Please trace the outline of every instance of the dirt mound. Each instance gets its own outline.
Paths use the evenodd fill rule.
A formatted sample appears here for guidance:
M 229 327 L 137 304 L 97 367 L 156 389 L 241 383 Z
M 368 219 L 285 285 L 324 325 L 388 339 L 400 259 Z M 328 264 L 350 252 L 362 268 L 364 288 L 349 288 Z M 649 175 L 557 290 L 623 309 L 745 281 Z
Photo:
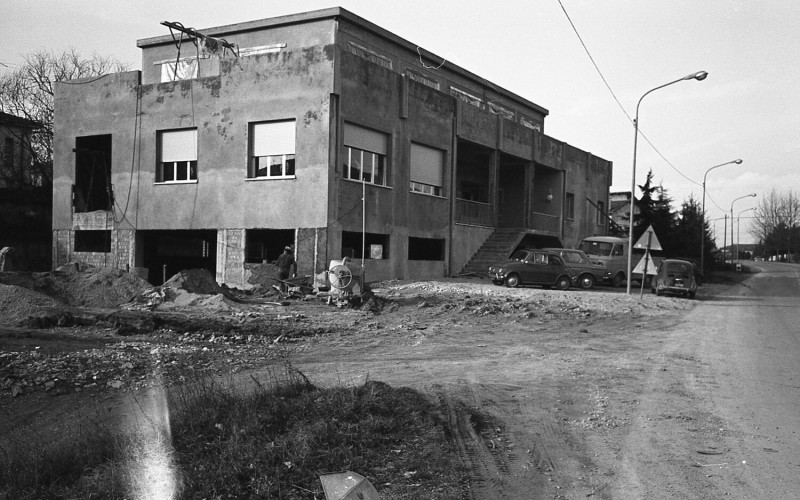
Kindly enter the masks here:
M 41 311 L 56 309 L 64 306 L 60 302 L 44 294 L 16 285 L 8 285 L 0 284 L 0 323 L 16 324 Z
M 0 273 L 0 284 L 13 285 L 44 294 L 68 306 L 78 306 L 98 308 L 115 308 L 150 287 L 148 282 L 134 275 L 115 268 L 99 268 L 75 264 L 62 267 L 55 271 L 42 273 Z
M 187 270 L 183 270 L 176 274 L 163 284 L 162 287 L 182 290 L 191 293 L 211 295 L 221 293 L 223 289 L 217 283 L 214 276 L 208 271 L 204 269 L 191 269 Z

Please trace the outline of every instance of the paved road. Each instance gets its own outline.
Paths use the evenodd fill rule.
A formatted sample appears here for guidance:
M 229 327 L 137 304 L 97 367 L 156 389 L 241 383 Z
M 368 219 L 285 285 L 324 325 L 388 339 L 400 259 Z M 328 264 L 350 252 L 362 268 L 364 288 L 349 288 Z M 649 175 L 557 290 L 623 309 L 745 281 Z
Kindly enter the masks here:
M 800 499 L 800 265 L 773 263 L 751 263 L 760 272 L 716 297 L 700 297 L 701 302 L 686 318 L 685 322 L 665 332 L 664 358 L 670 362 L 653 368 L 642 402 L 641 414 L 663 418 L 658 425 L 648 426 L 646 422 L 628 436 L 623 447 L 623 473 L 617 491 L 617 498 L 691 498 Z

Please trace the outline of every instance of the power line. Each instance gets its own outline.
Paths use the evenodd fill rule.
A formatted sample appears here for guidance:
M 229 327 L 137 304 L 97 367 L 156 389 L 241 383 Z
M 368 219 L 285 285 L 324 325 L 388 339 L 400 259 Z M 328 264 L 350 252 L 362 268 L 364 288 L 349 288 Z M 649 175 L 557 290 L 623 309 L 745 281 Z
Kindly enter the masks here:
M 557 0 L 564 14 L 587 55 L 599 76 L 617 104 L 630 123 L 633 125 L 633 120 L 624 107 L 618 98 L 597 64 L 580 34 L 565 8 L 561 0 Z M 690 182 L 699 186 L 701 184 L 688 177 L 670 162 L 640 129 L 636 129 L 643 138 L 670 168 Z

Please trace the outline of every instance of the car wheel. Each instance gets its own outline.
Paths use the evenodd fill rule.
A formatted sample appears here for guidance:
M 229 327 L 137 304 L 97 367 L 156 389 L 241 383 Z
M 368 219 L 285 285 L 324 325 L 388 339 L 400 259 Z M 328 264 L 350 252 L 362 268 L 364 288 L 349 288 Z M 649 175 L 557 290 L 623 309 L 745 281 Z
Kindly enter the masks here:
M 513 273 L 509 275 L 508 275 L 505 280 L 505 285 L 511 288 L 515 288 L 519 286 L 520 284 L 520 278 L 518 274 Z
M 688 294 L 689 299 L 695 299 L 696 295 L 696 292 L 694 291 L 690 291 Z
M 557 289 L 561 290 L 565 290 L 569 289 L 570 285 L 570 278 L 566 276 L 562 276 L 557 279 L 557 280 L 555 285 Z
M 657 296 L 661 296 L 662 294 L 662 293 L 661 289 L 657 287 L 655 290 L 655 292 Z
M 618 272 L 612 279 L 612 286 L 615 287 L 621 287 L 624 281 L 625 281 L 625 277 L 624 273 L 620 272 Z
M 584 274 L 579 277 L 578 283 L 582 289 L 590 289 L 595 285 L 595 280 L 593 276 L 589 274 Z

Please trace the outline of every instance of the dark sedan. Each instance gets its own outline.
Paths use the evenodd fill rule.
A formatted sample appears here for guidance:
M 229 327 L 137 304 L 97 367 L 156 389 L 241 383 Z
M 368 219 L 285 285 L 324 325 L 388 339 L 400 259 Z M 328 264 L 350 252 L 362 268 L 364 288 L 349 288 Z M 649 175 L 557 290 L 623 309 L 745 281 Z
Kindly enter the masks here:
M 554 287 L 563 290 L 568 289 L 573 279 L 571 270 L 557 253 L 539 250 L 517 250 L 508 261 L 490 266 L 489 271 L 489 276 L 493 283 L 510 287 L 517 287 L 523 285 L 536 285 L 548 288 Z

